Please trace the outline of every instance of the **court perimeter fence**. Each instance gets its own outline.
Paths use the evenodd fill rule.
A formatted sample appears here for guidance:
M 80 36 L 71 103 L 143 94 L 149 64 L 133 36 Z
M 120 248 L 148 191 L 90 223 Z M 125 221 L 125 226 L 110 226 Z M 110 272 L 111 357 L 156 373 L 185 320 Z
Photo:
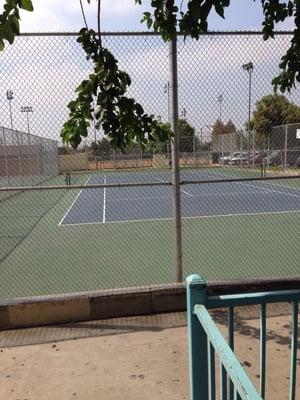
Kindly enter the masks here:
M 49 179 L 58 175 L 58 141 L 50 138 L 33 135 L 29 133 L 23 132 L 3 127 L 0 127 L 0 179 L 1 187 L 32 186 L 40 184 Z M 9 195 L 13 192 L 2 192 L 0 195 L 0 200 Z
M 1 66 L 0 85 L 5 90 L 0 97 L 0 124 L 14 129 L 1 128 L 1 170 L 0 191 L 3 196 L 13 195 L 0 202 L 0 299 L 24 297 L 175 282 L 175 235 L 174 235 L 171 149 L 169 145 L 159 144 L 143 149 L 135 145 L 123 154 L 110 148 L 101 131 L 90 128 L 89 134 L 76 151 L 63 145 L 60 138 L 61 127 L 68 117 L 67 104 L 73 99 L 76 87 L 91 72 L 91 66 L 73 33 L 29 34 L 22 35 L 0 55 Z M 198 272 L 209 280 L 269 276 L 299 275 L 299 184 L 297 162 L 289 163 L 289 151 L 298 152 L 297 124 L 272 128 L 269 132 L 255 133 L 245 129 L 249 113 L 249 74 L 241 67 L 250 60 L 254 67 L 252 74 L 251 117 L 258 100 L 272 92 L 271 80 L 278 71 L 279 58 L 289 47 L 291 32 L 277 32 L 274 40 L 264 41 L 258 32 L 212 32 L 193 41 L 179 36 L 177 40 L 179 113 L 179 144 L 181 220 L 183 275 Z M 168 45 L 156 33 L 103 33 L 103 44 L 113 51 L 119 61 L 120 67 L 128 72 L 133 80 L 128 93 L 144 105 L 144 110 L 168 124 L 172 116 Z M 84 157 L 88 160 L 82 168 L 70 166 L 58 169 L 60 157 Z M 300 92 L 295 89 L 287 99 L 293 103 L 300 104 Z M 226 135 L 215 129 L 219 122 L 226 128 Z M 13 99 L 6 98 L 5 91 L 13 92 Z M 30 115 L 19 110 L 30 107 Z

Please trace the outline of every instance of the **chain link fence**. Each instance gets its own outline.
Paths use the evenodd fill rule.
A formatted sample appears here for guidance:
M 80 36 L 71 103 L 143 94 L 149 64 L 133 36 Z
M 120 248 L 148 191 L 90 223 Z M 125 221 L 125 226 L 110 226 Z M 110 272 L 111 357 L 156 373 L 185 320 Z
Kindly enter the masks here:
M 36 136 L 31 134 L 2 127 L 0 127 L 0 181 L 2 187 L 29 186 L 33 186 L 41 183 L 59 174 L 58 167 L 58 141 L 49 138 Z M 6 197 L 4 191 L 0 195 L 0 199 Z
M 277 126 L 273 126 L 269 132 L 244 131 L 242 130 L 236 132 L 217 135 L 213 138 L 213 157 L 219 164 L 226 165 L 238 165 L 248 167 L 252 167 L 257 165 L 261 165 L 265 166 L 268 172 L 275 174 L 280 171 L 292 173 L 297 173 L 297 168 L 300 167 L 300 123 L 294 123 Z
M 122 153 L 112 148 L 101 132 L 91 127 L 89 134 L 76 151 L 64 145 L 60 138 L 60 131 L 68 116 L 67 105 L 74 97 L 75 88 L 92 70 L 74 34 L 28 34 L 20 37 L 0 55 L 2 70 L 0 77 L 0 118 L 2 127 L 0 131 L 0 275 L 0 298 L 18 297 L 175 282 L 175 242 L 172 215 L 172 168 L 171 145 L 159 143 L 142 149 L 136 145 Z M 184 275 L 198 271 L 208 279 L 218 279 L 299 274 L 298 226 L 300 181 L 293 179 L 260 181 L 261 177 L 279 178 L 283 170 L 297 174 L 297 162 L 289 165 L 289 152 L 293 151 L 296 159 L 298 149 L 297 126 L 273 127 L 268 135 L 263 136 L 247 129 L 249 110 L 248 75 L 241 66 L 250 60 L 253 64 L 251 114 L 260 98 L 272 92 L 271 79 L 278 71 L 279 58 L 288 49 L 290 33 L 277 34 L 274 40 L 264 42 L 260 34 L 228 32 L 204 35 L 196 42 L 178 37 L 179 155 L 181 171 L 181 208 Z M 121 67 L 128 72 L 133 81 L 128 93 L 142 103 L 146 112 L 153 114 L 164 123 L 170 123 L 169 48 L 158 35 L 138 33 L 113 33 L 103 35 L 103 42 L 116 56 Z M 295 90 L 287 98 L 296 104 L 300 103 L 299 91 Z M 227 128 L 226 134 L 217 133 L 216 126 L 221 122 Z M 280 152 L 281 162 L 276 165 L 271 159 L 275 152 Z M 30 106 L 30 117 L 20 110 Z M 5 96 L 6 91 L 13 92 L 10 101 Z M 21 186 L 23 190 L 17 192 L 15 186 Z M 30 128 L 31 135 L 23 133 Z M 262 173 L 262 164 L 268 171 Z

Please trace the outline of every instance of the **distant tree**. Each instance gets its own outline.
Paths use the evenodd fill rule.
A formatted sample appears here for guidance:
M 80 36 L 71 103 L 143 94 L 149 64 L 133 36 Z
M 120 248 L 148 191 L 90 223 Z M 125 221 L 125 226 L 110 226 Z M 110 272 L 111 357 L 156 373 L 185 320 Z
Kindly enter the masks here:
M 271 95 L 263 96 L 256 104 L 256 108 L 253 113 L 253 117 L 251 123 L 256 133 L 256 142 L 259 143 L 264 144 L 268 136 L 271 132 L 273 127 L 290 123 L 300 122 L 300 107 L 293 103 L 288 100 L 285 96 L 281 95 Z
M 195 137 L 195 129 L 188 123 L 186 119 L 179 119 L 178 127 L 179 131 L 179 151 L 182 152 L 193 152 L 194 150 L 194 144 L 196 139 L 199 139 Z
M 226 131 L 225 133 L 229 134 L 233 133 L 237 131 L 236 127 L 230 118 L 227 123 L 225 125 L 225 131 Z
M 195 135 L 195 130 L 189 123 L 186 119 L 179 119 L 178 123 L 179 139 L 179 152 L 193 152 L 194 146 L 194 141 L 200 140 Z M 168 152 L 168 148 L 170 148 L 170 144 L 163 142 L 154 142 L 151 146 L 147 148 L 154 153 L 166 154 Z M 164 123 L 165 128 L 171 130 L 169 123 Z
M 212 127 L 212 137 L 213 137 L 225 134 L 227 133 L 226 130 L 225 124 L 223 122 L 218 119 L 214 124 Z
M 233 147 L 232 143 L 234 139 L 230 136 L 225 136 L 237 131 L 237 130 L 234 124 L 230 118 L 226 123 L 218 119 L 214 124 L 212 127 L 212 148 L 214 153 L 228 152 L 231 151 L 232 147 Z
M 218 119 L 214 124 L 212 127 L 212 134 L 213 136 L 218 135 L 230 134 L 231 133 L 236 132 L 237 129 L 231 119 L 228 120 L 226 124 Z
M 96 156 L 99 156 L 110 153 L 110 152 L 112 149 L 112 147 L 109 141 L 105 138 L 104 138 L 100 141 L 91 143 L 91 149 L 92 153 Z

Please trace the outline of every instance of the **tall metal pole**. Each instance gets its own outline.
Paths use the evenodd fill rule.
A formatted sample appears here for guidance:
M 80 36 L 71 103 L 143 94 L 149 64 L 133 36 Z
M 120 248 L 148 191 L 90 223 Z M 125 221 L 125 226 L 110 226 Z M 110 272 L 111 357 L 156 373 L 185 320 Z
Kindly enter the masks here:
M 169 94 L 170 85 L 169 80 L 166 85 L 164 87 L 164 93 L 167 93 L 167 101 L 168 103 L 167 102 L 168 116 L 168 122 L 170 122 L 170 92 Z
M 172 157 L 172 173 L 173 195 L 173 219 L 175 228 L 176 248 L 176 281 L 181 283 L 183 279 L 182 262 L 182 246 L 181 223 L 181 206 L 180 183 L 180 174 L 179 149 L 178 113 L 178 88 L 177 65 L 177 38 L 175 34 L 169 44 L 169 76 L 170 74 L 169 84 L 170 92 L 171 126 L 174 136 L 171 141 Z
M 30 134 L 30 130 L 29 117 L 29 112 L 28 111 L 26 112 L 27 118 L 27 122 L 28 134 Z
M 251 127 L 250 129 L 251 119 L 251 88 L 252 78 L 252 74 L 254 67 L 252 62 L 249 62 L 249 63 L 242 65 L 243 70 L 244 70 L 248 73 L 249 77 L 249 86 L 248 105 L 248 154 L 249 154 L 248 159 L 249 165 L 250 163 L 250 154 L 251 148 L 250 137 Z M 254 153 L 253 156 L 254 158 Z
M 284 150 L 284 170 L 286 173 L 287 165 L 287 148 L 288 132 L 288 124 L 286 124 L 285 127 L 285 133 Z
M 13 126 L 12 109 L 11 102 L 13 98 L 13 92 L 11 90 L 7 90 L 6 95 L 7 93 L 7 98 L 9 103 L 9 107 L 10 119 L 11 129 L 13 132 Z
M 249 96 L 248 113 L 248 139 L 249 155 L 250 158 L 250 150 L 251 146 L 250 142 L 251 130 L 250 123 L 251 125 L 251 89 L 252 77 L 252 73 L 253 69 L 249 69 L 248 74 L 249 72 Z M 254 153 L 253 156 L 252 154 L 253 158 L 254 158 Z
M 30 134 L 30 130 L 29 117 L 29 113 L 32 113 L 33 111 L 33 110 L 32 106 L 22 106 L 21 108 L 21 112 L 24 113 L 26 113 L 27 117 L 27 130 L 28 134 Z
M 221 124 L 222 120 L 222 108 L 223 96 L 221 95 L 218 96 L 219 110 L 219 121 Z

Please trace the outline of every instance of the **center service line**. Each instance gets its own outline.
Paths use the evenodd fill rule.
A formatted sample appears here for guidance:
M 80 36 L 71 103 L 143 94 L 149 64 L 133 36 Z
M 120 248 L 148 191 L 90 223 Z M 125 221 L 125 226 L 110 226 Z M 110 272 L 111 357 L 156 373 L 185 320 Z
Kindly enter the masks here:
M 104 224 L 106 221 L 106 187 L 104 187 L 103 202 L 103 218 L 102 223 Z M 104 176 L 104 186 L 106 183 L 106 176 Z

